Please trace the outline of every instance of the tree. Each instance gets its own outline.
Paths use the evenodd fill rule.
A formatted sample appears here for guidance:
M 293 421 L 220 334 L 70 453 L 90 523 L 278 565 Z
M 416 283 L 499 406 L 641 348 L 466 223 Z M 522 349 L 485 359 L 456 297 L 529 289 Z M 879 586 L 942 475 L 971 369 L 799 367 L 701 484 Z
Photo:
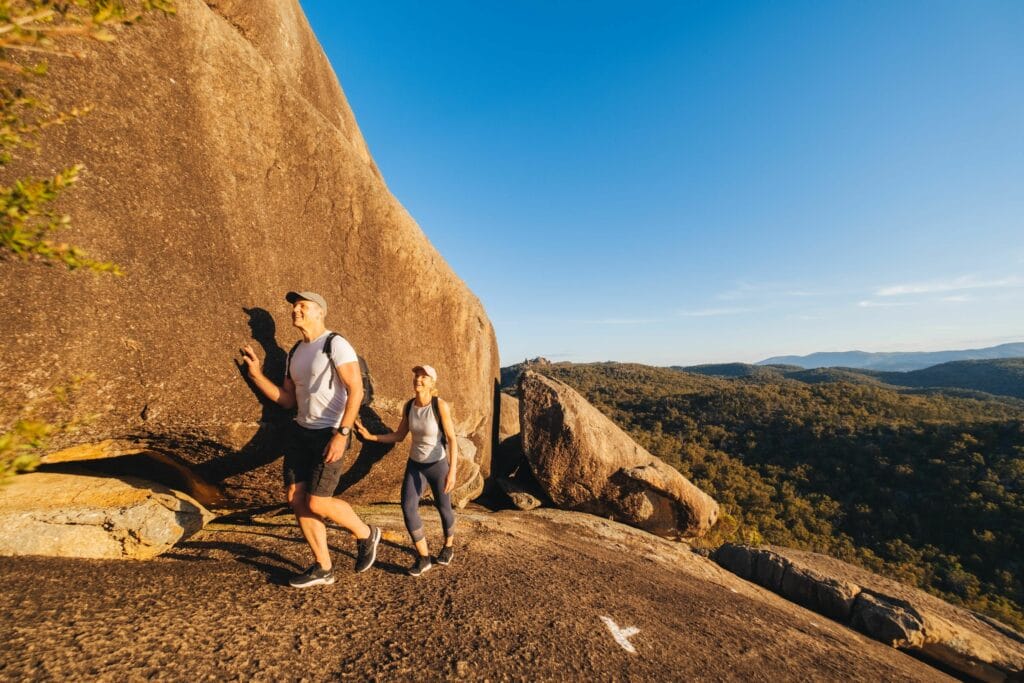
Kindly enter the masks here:
M 38 137 L 46 128 L 74 121 L 89 112 L 89 104 L 58 112 L 42 87 L 49 69 L 48 58 L 83 58 L 81 53 L 73 49 L 77 41 L 90 40 L 104 43 L 114 40 L 116 28 L 135 23 L 144 12 L 174 13 L 173 0 L 63 0 L 0 0 L 0 173 L 4 172 L 20 150 L 39 148 Z M 123 272 L 117 264 L 92 258 L 80 248 L 53 239 L 55 232 L 70 225 L 70 217 L 59 212 L 54 201 L 78 180 L 84 165 L 76 162 L 50 178 L 20 178 L 0 181 L 0 258 L 18 258 L 119 275 Z M 29 411 L 9 424 L 0 424 L 0 483 L 12 474 L 33 469 L 50 435 L 67 429 L 67 424 L 55 425 L 36 418 Z

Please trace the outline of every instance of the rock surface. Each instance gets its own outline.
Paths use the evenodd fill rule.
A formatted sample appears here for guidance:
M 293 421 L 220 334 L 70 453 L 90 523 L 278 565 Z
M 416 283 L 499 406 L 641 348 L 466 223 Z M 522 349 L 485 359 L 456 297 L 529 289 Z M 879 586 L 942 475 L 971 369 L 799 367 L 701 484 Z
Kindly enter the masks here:
M 499 392 L 500 408 L 499 418 L 498 439 L 499 444 L 519 434 L 521 430 L 520 425 L 520 408 L 518 399 L 503 392 Z
M 717 521 L 718 507 L 716 502 L 673 469 L 646 451 L 568 385 L 532 371 L 521 374 L 519 388 L 523 448 L 533 473 L 556 506 L 613 518 L 660 535 L 700 536 Z
M 175 18 L 148 16 L 109 45 L 83 44 L 85 59 L 54 62 L 47 80 L 61 105 L 92 103 L 96 109 L 80 123 L 47 129 L 40 155 L 28 155 L 8 172 L 46 174 L 81 160 L 88 170 L 58 208 L 73 216 L 73 226 L 59 237 L 124 266 L 126 277 L 103 277 L 30 263 L 7 262 L 0 271 L 0 327 L 6 335 L 0 370 L 0 414 L 13 415 L 22 403 L 75 375 L 94 374 L 81 388 L 76 406 L 81 415 L 99 414 L 75 439 L 135 438 L 138 448 L 162 448 L 202 466 L 204 479 L 223 482 L 228 500 L 238 504 L 281 501 L 276 426 L 289 418 L 274 406 L 261 403 L 233 365 L 239 346 L 251 342 L 267 360 L 268 374 L 281 381 L 286 352 L 298 338 L 282 295 L 293 288 L 323 293 L 329 303 L 328 326 L 345 334 L 370 365 L 378 397 L 369 412 L 396 426 L 414 365 L 427 362 L 438 369 L 440 394 L 452 403 L 457 430 L 474 441 L 482 475 L 489 474 L 498 354 L 492 326 L 480 302 L 450 268 L 387 187 L 373 161 L 338 82 L 296 0 L 178 0 Z M 347 496 L 360 501 L 397 500 L 406 452 L 356 448 L 346 482 Z
M 333 586 L 298 591 L 283 585 L 289 574 L 308 567 L 309 555 L 291 515 L 218 520 L 173 551 L 149 563 L 31 558 L 0 558 L 0 620 L 8 630 L 0 655 L 0 669 L 9 680 L 243 679 L 248 680 L 522 680 L 537 681 L 674 680 L 791 681 L 944 681 L 953 679 L 915 659 L 797 606 L 734 575 L 678 544 L 597 517 L 550 509 L 488 513 L 474 507 L 459 513 L 454 562 L 414 579 L 404 573 L 412 558 L 398 506 L 357 507 L 358 514 L 387 530 L 374 568 L 360 575 L 352 572 L 355 543 L 338 529 L 328 529 L 339 578 Z M 601 617 L 607 617 L 622 629 L 639 628 L 629 639 L 635 655 L 619 646 Z M 424 514 L 429 543 L 434 550 L 441 536 L 437 515 Z
M 739 576 L 755 582 L 806 607 L 853 626 L 873 638 L 891 646 L 916 652 L 981 681 L 1021 680 L 1024 675 L 1024 637 L 1007 627 L 950 604 L 926 593 L 824 555 L 773 546 L 759 548 L 726 544 L 713 553 L 714 560 Z
M 151 482 L 130 478 L 120 479 L 56 473 L 36 472 L 17 476 L 0 492 L 0 555 L 36 555 L 66 557 L 120 559 L 151 559 L 200 530 L 213 516 L 198 503 L 186 495 Z
M 453 505 L 458 508 L 463 508 L 472 500 L 480 496 L 484 489 L 484 478 L 480 469 L 476 462 L 476 448 L 472 441 L 463 437 L 459 437 L 459 461 L 457 466 L 456 487 L 451 493 Z

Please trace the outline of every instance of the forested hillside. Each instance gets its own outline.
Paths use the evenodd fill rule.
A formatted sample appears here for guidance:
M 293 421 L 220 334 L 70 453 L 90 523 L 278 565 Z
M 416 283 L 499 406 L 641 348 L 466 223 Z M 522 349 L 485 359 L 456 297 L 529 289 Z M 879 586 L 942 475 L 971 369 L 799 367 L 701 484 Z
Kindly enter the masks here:
M 572 385 L 653 453 L 671 464 L 722 503 L 725 515 L 707 544 L 732 539 L 769 542 L 828 553 L 918 586 L 1024 629 L 1024 410 L 1019 401 L 980 394 L 973 398 L 935 393 L 903 393 L 865 377 L 859 383 L 825 380 L 814 383 L 789 379 L 776 372 L 734 372 L 736 378 L 722 378 L 664 368 L 609 363 L 580 365 L 563 363 L 531 367 Z
M 941 389 L 948 393 L 956 389 L 964 390 L 964 394 L 981 392 L 1024 399 L 1024 358 L 1005 358 L 1003 359 L 956 361 L 939 364 L 925 369 L 903 372 L 889 372 L 841 367 L 830 367 L 807 369 L 792 365 L 753 365 L 738 363 L 692 366 L 675 366 L 671 369 L 697 374 L 730 378 L 750 377 L 764 379 L 793 379 L 809 383 L 842 381 L 926 389 Z

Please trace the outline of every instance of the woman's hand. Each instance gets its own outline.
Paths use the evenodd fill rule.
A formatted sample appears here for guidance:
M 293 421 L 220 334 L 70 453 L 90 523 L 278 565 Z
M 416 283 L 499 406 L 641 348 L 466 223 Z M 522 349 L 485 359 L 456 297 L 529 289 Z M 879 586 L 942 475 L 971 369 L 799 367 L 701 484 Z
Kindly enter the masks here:
M 444 493 L 449 493 L 455 488 L 457 476 L 456 475 L 456 469 L 454 465 L 451 465 L 448 473 L 445 480 Z
M 373 436 L 364 426 L 358 418 L 355 422 L 355 427 L 358 434 L 361 439 L 365 441 L 372 441 L 371 437 Z

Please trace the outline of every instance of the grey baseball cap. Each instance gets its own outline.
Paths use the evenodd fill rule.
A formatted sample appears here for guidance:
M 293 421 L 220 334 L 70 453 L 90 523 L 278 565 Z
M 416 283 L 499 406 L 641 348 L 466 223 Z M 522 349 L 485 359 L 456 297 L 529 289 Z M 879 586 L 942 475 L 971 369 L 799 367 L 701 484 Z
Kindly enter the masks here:
M 293 304 L 300 300 L 306 300 L 318 304 L 326 315 L 328 307 L 324 298 L 320 295 L 316 293 L 308 291 L 297 292 L 291 291 L 286 294 L 285 298 L 289 303 Z

